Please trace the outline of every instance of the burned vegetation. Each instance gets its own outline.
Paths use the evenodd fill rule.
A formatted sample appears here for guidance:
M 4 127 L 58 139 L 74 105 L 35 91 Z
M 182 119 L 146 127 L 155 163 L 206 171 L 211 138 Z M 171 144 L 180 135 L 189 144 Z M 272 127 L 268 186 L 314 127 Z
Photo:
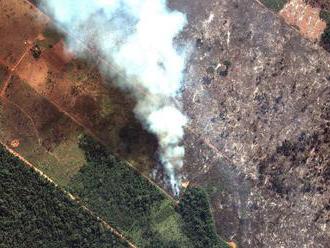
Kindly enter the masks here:
M 286 140 L 276 148 L 276 153 L 271 156 L 259 164 L 259 179 L 261 184 L 265 185 L 267 189 L 283 198 L 292 200 L 298 195 L 306 195 L 306 197 L 313 195 L 318 195 L 318 203 L 316 207 L 316 211 L 314 217 L 314 221 L 323 224 L 330 223 L 330 218 L 329 211 L 330 207 L 329 203 L 330 195 L 330 166 L 329 168 L 330 160 L 328 153 L 330 149 L 330 130 L 329 121 L 320 127 L 319 131 L 310 134 L 303 132 L 293 141 Z M 327 105 L 323 117 L 330 120 L 329 109 Z

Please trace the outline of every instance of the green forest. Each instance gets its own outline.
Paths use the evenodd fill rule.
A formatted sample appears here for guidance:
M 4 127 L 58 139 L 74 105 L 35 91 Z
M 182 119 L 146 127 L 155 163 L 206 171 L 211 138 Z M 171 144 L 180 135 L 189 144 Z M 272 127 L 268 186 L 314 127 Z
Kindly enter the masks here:
M 116 159 L 111 152 L 88 136 L 82 135 L 80 139 L 79 147 L 84 151 L 87 162 L 73 178 L 66 189 L 78 197 L 81 202 L 117 229 L 139 247 L 162 248 L 201 247 L 229 247 L 216 234 L 207 195 L 205 191 L 199 188 L 186 189 L 179 204 L 165 196 L 161 191 L 123 161 Z M 77 204 L 73 202 L 58 188 L 43 178 L 0 146 L 0 241 L 0 247 L 128 247 L 126 243 L 120 240 Z
M 192 241 L 195 248 L 214 247 L 224 248 L 228 247 L 227 243 L 220 239 L 216 233 L 214 221 L 210 211 L 210 207 L 208 197 L 206 191 L 200 188 L 195 187 L 193 188 L 188 188 L 185 192 L 183 196 L 178 205 L 178 211 L 183 219 L 185 232 Z
M 5 150 L 4 146 L 0 146 L 0 247 L 7 247 L 12 248 L 27 247 L 31 248 L 36 247 L 58 248 L 69 247 L 108 247 L 128 247 L 127 243 L 120 240 L 104 227 L 94 218 L 79 206 L 71 201 L 62 191 L 47 181 L 11 154 Z
M 261 0 L 262 3 L 267 7 L 277 12 L 281 10 L 287 2 L 287 0 Z

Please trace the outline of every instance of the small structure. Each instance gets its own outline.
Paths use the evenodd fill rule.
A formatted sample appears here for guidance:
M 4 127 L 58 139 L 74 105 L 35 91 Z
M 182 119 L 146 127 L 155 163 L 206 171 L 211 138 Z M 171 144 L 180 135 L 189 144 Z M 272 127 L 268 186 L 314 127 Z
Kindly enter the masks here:
M 17 148 L 20 144 L 20 143 L 19 139 L 14 139 L 10 142 L 10 146 L 13 148 Z
M 36 59 L 38 59 L 41 55 L 41 47 L 40 49 L 39 44 L 38 46 L 37 44 L 33 46 L 30 50 L 32 54 L 32 56 Z
M 30 50 L 32 54 L 33 58 L 38 59 L 40 58 L 41 54 L 41 49 L 37 44 L 33 46 Z

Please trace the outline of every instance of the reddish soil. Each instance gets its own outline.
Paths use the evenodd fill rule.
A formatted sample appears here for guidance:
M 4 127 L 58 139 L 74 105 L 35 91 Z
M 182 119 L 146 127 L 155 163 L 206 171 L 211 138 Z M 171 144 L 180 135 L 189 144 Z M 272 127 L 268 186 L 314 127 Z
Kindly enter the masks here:
M 37 12 L 31 10 L 31 5 L 24 1 L 10 0 L 5 1 L 1 0 L 0 3 L 0 12 L 1 34 L 5 34 L 0 36 L 0 59 L 5 65 L 10 66 L 14 65 L 19 59 L 26 49 L 27 43 L 34 40 L 42 30 L 44 26 L 48 21 L 48 17 L 44 16 Z
M 311 40 L 319 40 L 326 27 L 326 23 L 320 19 L 319 15 L 320 9 L 311 7 L 310 5 L 306 4 L 304 0 L 292 0 L 280 11 L 280 15 L 290 24 L 298 28 L 301 34 L 307 38 Z

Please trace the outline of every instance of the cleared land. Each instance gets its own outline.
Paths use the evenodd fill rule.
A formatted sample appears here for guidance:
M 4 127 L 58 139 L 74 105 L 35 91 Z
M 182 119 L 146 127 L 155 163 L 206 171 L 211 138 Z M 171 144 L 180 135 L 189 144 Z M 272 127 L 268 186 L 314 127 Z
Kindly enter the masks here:
M 13 76 L 7 89 L 5 97 L 1 101 L 1 126 L 0 137 L 3 143 L 10 145 L 13 140 L 17 140 L 18 144 L 14 149 L 36 165 L 40 169 L 56 180 L 57 183 L 63 186 L 70 180 L 71 176 L 77 172 L 84 160 L 83 153 L 80 152 L 77 145 L 78 140 L 78 136 L 83 129 L 74 123 L 68 117 L 59 111 L 43 97 L 37 94 L 32 88 L 17 77 Z
M 0 57 L 0 61 L 7 66 L 12 66 L 17 62 L 28 46 L 28 43 L 33 42 L 35 38 L 39 35 L 43 28 L 48 18 L 35 11 L 31 11 L 32 7 L 29 3 L 24 1 L 6 0 L 0 0 L 0 7 L 1 11 L 0 16 L 1 30 Z
M 186 111 L 191 119 L 190 128 L 197 136 L 186 135 L 185 143 L 188 153 L 185 163 L 189 175 L 194 184 L 216 186 L 212 200 L 217 226 L 223 236 L 229 239 L 233 236 L 238 239 L 242 247 L 304 247 L 326 247 L 330 240 L 329 229 L 329 155 L 326 151 L 329 147 L 329 112 L 330 58 L 328 53 L 319 46 L 301 37 L 300 33 L 290 27 L 276 15 L 253 0 L 219 1 L 207 0 L 203 1 L 172 1 L 171 7 L 188 13 L 189 25 L 182 36 L 182 42 L 195 44 L 195 49 L 187 68 L 186 85 L 183 98 Z M 304 232 L 295 232 L 298 225 Z M 211 22 L 207 22 L 212 14 L 214 16 Z M 214 179 L 219 179 L 219 183 L 215 184 Z M 226 214 L 228 222 L 223 221 Z

